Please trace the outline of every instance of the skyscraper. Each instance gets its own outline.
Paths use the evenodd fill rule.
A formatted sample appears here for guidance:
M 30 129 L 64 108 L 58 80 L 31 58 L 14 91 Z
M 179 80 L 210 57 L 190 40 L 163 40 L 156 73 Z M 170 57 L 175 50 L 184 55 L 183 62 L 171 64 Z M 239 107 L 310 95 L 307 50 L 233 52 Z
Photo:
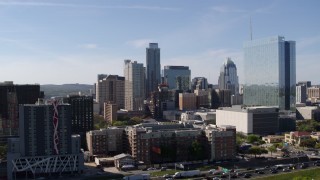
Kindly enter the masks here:
M 168 86 L 169 89 L 181 90 L 185 91 L 190 90 L 191 72 L 188 66 L 164 66 L 164 76 L 165 82 Z
M 144 68 L 142 63 L 137 63 L 137 61 L 132 62 L 131 60 L 125 60 L 124 74 L 125 78 L 125 109 L 127 110 L 131 110 L 135 111 L 139 110 L 143 110 L 144 106 L 145 92 L 145 68 Z
M 208 89 L 208 83 L 207 78 L 203 77 L 196 77 L 192 79 L 191 86 L 192 90 L 201 89 L 206 89 L 204 90 Z
M 146 96 L 149 97 L 150 97 L 150 93 L 154 91 L 157 91 L 158 86 L 161 82 L 161 78 L 160 71 L 161 67 L 160 62 L 160 48 L 158 48 L 158 43 L 149 43 L 149 48 L 146 48 Z
M 98 81 L 96 85 L 96 97 L 97 101 L 99 104 L 99 108 L 100 114 L 103 114 L 104 107 L 104 103 L 108 103 L 110 102 L 116 104 L 120 109 L 124 108 L 124 86 L 125 78 L 117 75 L 106 75 L 101 79 L 98 78 Z
M 244 95 L 244 105 L 255 105 L 278 106 L 280 110 L 293 110 L 295 107 L 296 85 L 296 62 L 295 41 L 285 41 L 284 37 L 277 36 L 266 38 L 248 41 L 244 43 L 244 58 L 245 72 Z
M 219 88 L 219 89 L 223 90 L 226 89 L 231 90 L 231 94 L 239 94 L 239 82 L 237 74 L 237 70 L 236 66 L 229 56 L 225 61 L 220 70 L 220 75 L 218 80 Z

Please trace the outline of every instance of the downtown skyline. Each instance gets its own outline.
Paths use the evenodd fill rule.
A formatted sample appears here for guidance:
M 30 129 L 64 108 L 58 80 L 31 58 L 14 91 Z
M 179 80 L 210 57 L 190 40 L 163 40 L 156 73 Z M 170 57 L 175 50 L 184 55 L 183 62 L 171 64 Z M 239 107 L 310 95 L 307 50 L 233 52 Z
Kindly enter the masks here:
M 240 1 L 200 1 L 200 3 L 193 1 L 68 1 L 0 1 L 0 22 L 2 26 L 0 38 L 0 81 L 13 81 L 17 84 L 35 83 L 44 84 L 55 84 L 76 83 L 91 84 L 95 82 L 97 74 L 114 74 L 123 76 L 124 60 L 130 59 L 146 66 L 146 57 L 145 52 L 149 43 L 158 43 L 161 50 L 161 70 L 166 65 L 172 65 L 189 66 L 191 70 L 191 78 L 198 77 L 207 77 L 209 83 L 217 84 L 221 66 L 227 57 L 231 57 L 238 69 L 239 82 L 244 83 L 243 52 L 243 43 L 250 39 L 250 16 L 252 23 L 252 34 L 254 39 L 278 35 L 285 36 L 287 40 L 296 41 L 297 81 L 310 80 L 314 84 L 320 84 L 320 80 L 317 77 L 317 61 L 320 57 L 320 27 L 315 21 L 320 15 L 316 8 L 320 6 L 320 2 L 314 0 L 307 3 L 300 1 Z

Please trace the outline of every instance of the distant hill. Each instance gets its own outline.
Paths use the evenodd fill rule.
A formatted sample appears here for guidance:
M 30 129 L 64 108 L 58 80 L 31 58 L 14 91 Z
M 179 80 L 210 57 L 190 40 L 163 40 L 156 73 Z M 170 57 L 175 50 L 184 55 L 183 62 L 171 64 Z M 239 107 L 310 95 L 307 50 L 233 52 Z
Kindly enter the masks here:
M 79 94 L 80 91 L 82 95 L 89 95 L 90 93 L 90 89 L 93 90 L 93 85 L 81 84 L 68 84 L 58 85 L 48 84 L 46 85 L 40 85 L 40 90 L 43 91 L 44 91 L 45 97 L 45 98 L 49 98 L 57 96 L 66 96 L 72 94 Z

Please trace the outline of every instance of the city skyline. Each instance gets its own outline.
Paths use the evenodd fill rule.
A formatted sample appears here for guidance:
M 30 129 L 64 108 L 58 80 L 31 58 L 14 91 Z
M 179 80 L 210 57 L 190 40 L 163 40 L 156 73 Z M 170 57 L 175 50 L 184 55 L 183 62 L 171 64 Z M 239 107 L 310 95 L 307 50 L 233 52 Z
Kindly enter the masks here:
M 250 39 L 250 16 L 251 18 L 253 39 L 280 35 L 296 42 L 297 46 L 297 81 L 309 80 L 314 84 L 320 84 L 320 80 L 317 78 L 317 60 L 320 56 L 319 50 L 320 46 L 320 26 L 313 21 L 320 15 L 316 8 L 320 5 L 319 1 L 308 1 L 308 3 L 297 1 L 271 1 L 259 2 L 247 0 L 243 2 L 231 1 L 202 1 L 198 3 L 191 1 L 80 1 L 0 1 L 0 22 L 2 26 L 0 40 L 1 45 L 0 56 L 0 81 L 13 81 L 18 84 L 53 84 L 76 83 L 93 84 L 96 80 L 96 74 L 114 74 L 123 76 L 123 59 L 131 59 L 146 66 L 145 51 L 149 43 L 158 43 L 161 48 L 161 70 L 166 65 L 172 65 L 189 66 L 191 71 L 191 79 L 195 77 L 207 77 L 209 83 L 217 84 L 221 65 L 226 57 L 231 57 L 238 69 L 239 82 L 244 83 L 243 52 L 243 43 Z

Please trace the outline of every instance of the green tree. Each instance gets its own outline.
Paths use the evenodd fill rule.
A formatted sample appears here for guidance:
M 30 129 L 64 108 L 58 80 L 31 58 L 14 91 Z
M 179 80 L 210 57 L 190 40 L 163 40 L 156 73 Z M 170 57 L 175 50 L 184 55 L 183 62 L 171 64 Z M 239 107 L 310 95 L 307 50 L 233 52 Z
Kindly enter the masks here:
M 257 146 L 254 146 L 252 147 L 248 150 L 249 155 L 250 154 L 251 154 L 255 155 L 255 159 L 257 154 L 258 155 L 265 154 L 269 152 L 265 149 Z
M 311 139 L 306 139 L 301 141 L 300 144 L 301 148 L 302 147 L 314 148 L 317 142 L 315 139 L 309 138 Z
M 317 143 L 315 146 L 315 148 L 320 149 L 320 143 Z
M 0 146 L 0 159 L 6 159 L 7 153 L 7 145 L 2 145 L 4 146 Z
M 277 150 L 275 146 L 273 145 L 268 147 L 268 151 L 271 153 L 271 157 L 272 157 L 272 153 L 277 152 Z
M 250 143 L 258 142 L 260 139 L 260 137 L 256 135 L 252 134 L 251 134 L 247 136 L 247 141 Z

